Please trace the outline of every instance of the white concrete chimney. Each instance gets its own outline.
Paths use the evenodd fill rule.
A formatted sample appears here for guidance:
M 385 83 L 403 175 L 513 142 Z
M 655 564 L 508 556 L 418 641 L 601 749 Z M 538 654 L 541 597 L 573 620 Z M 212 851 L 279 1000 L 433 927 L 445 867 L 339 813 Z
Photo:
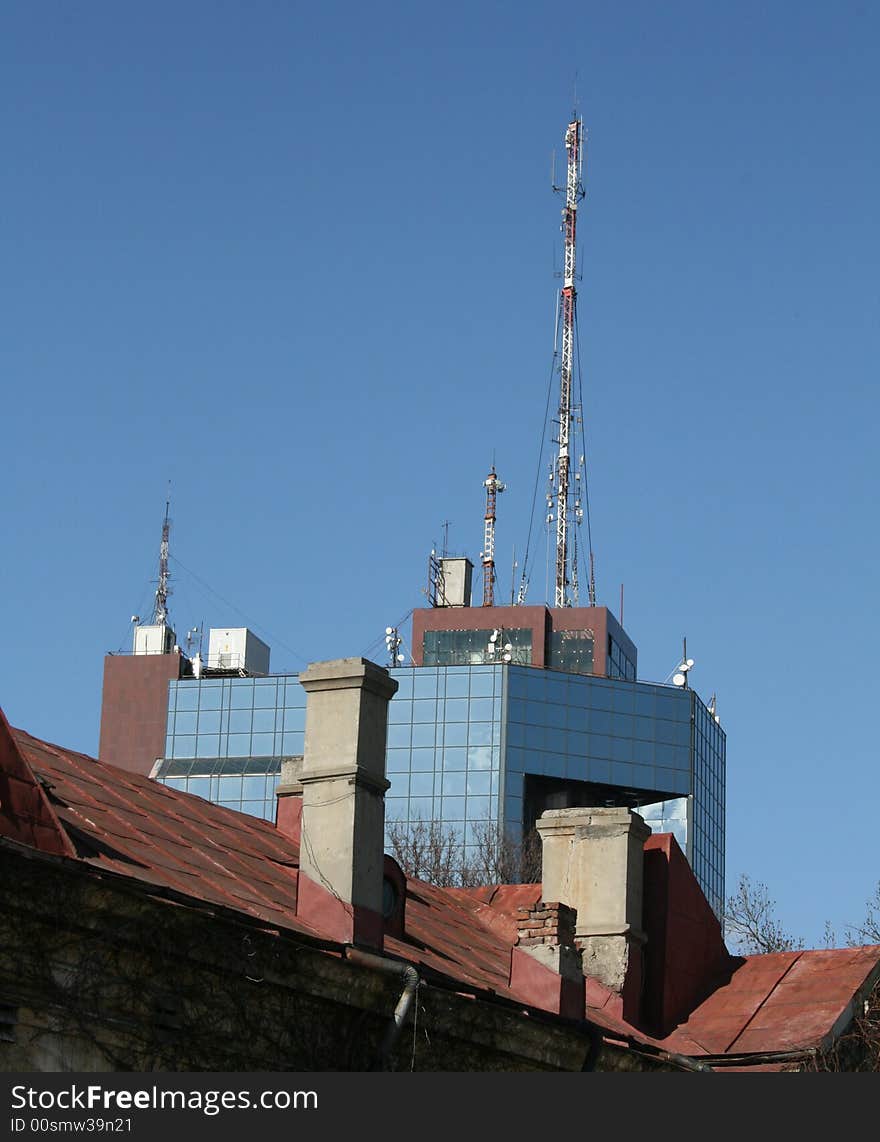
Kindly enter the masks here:
M 390 783 L 384 778 L 388 703 L 398 686 L 385 669 L 361 657 L 311 664 L 298 676 L 307 696 L 303 767 L 298 777 L 303 789 L 297 914 L 338 940 L 381 947 L 384 852 L 384 794 Z
M 536 824 L 542 841 L 543 898 L 564 902 L 576 910 L 575 944 L 582 952 L 583 975 L 597 980 L 621 998 L 624 1016 L 637 1016 L 642 980 L 642 950 L 645 940 L 642 917 L 643 901 L 643 846 L 651 830 L 637 813 L 625 808 L 572 808 L 546 811 Z

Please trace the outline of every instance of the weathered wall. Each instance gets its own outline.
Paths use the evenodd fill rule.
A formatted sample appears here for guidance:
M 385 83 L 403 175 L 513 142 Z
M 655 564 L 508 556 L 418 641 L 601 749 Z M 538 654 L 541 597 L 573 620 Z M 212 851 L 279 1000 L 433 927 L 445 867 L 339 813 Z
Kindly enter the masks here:
M 216 910 L 214 914 L 142 892 L 121 877 L 96 875 L 79 864 L 33 856 L 26 848 L 0 845 L 0 1003 L 18 1010 L 11 1042 L 0 1042 L 0 1071 L 328 1071 L 372 1069 L 402 986 L 399 979 L 359 967 L 293 936 L 276 934 Z M 418 991 L 417 1018 L 403 1029 L 392 1065 L 398 1070 L 483 1071 L 581 1070 L 590 1043 L 583 1030 L 527 1017 L 518 1008 L 459 996 L 433 985 Z M 635 1060 L 608 1048 L 598 1059 L 598 1069 L 627 1069 Z

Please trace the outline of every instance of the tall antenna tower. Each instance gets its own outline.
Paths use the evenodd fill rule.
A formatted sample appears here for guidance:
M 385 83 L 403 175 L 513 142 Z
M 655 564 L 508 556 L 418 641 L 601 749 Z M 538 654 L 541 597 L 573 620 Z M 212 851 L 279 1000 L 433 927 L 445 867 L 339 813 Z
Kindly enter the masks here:
M 484 482 L 486 490 L 486 505 L 483 550 L 482 554 L 483 576 L 483 607 L 492 607 L 494 602 L 495 563 L 494 558 L 495 538 L 496 504 L 497 494 L 505 490 L 505 484 L 498 480 L 493 462 L 489 475 Z
M 159 571 L 152 622 L 156 625 L 166 625 L 168 616 L 168 598 L 172 589 L 168 586 L 170 576 L 168 567 L 170 523 L 169 513 L 170 503 L 170 498 L 166 503 L 165 515 L 163 520 L 162 535 L 160 546 Z
M 555 507 L 556 529 L 555 586 L 555 607 L 577 605 L 577 550 L 569 524 L 579 522 L 583 515 L 580 498 L 580 471 L 576 472 L 573 489 L 571 478 L 571 432 L 573 416 L 572 395 L 576 311 L 576 228 L 578 203 L 586 196 L 582 180 L 583 162 L 583 121 L 575 116 L 567 127 L 565 139 L 567 154 L 567 176 L 565 187 L 553 186 L 554 191 L 565 192 L 565 206 L 563 211 L 564 255 L 563 282 L 560 293 L 561 338 L 560 391 L 558 422 L 558 451 L 555 468 L 551 476 L 550 506 Z M 591 574 L 590 585 L 591 605 L 595 604 Z M 552 510 L 549 514 L 552 523 Z

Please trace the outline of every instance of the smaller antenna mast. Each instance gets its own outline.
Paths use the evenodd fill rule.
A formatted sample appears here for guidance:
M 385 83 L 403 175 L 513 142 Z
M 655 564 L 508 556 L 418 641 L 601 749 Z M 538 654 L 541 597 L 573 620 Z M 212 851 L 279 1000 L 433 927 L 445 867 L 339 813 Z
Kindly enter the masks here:
M 392 667 L 398 666 L 405 661 L 405 655 L 399 651 L 403 640 L 399 633 L 398 627 L 386 627 L 385 636 L 386 649 L 389 655 L 389 666 Z
M 483 572 L 483 607 L 490 607 L 494 605 L 494 592 L 495 570 L 494 555 L 495 537 L 496 503 L 497 494 L 505 491 L 505 484 L 498 480 L 493 462 L 488 476 L 484 482 L 486 490 L 486 508 L 484 526 L 484 543 L 482 556 Z
M 694 660 L 687 657 L 687 646 L 686 637 L 683 640 L 683 649 L 682 660 L 673 676 L 672 681 L 674 685 L 684 689 L 688 689 L 688 677 L 689 671 L 694 667 Z

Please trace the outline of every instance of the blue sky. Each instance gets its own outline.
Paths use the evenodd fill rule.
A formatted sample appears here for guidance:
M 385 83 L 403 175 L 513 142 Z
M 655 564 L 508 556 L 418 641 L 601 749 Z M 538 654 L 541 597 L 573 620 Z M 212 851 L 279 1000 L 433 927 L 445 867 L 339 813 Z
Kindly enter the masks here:
M 273 670 L 297 670 L 310 661 L 364 652 L 384 662 L 383 630 L 425 602 L 427 556 L 448 522 L 449 549 L 477 559 L 482 542 L 483 480 L 493 457 L 502 481 L 497 536 L 500 595 L 510 594 L 511 564 L 526 542 L 551 360 L 561 201 L 550 192 L 551 151 L 560 155 L 575 92 L 587 131 L 587 195 L 580 212 L 579 323 L 598 599 L 617 613 L 624 584 L 624 623 L 638 646 L 641 678 L 668 679 L 686 636 L 696 690 L 716 700 L 728 738 L 728 889 L 741 871 L 767 883 L 782 925 L 820 946 L 825 926 L 858 922 L 877 881 L 875 695 L 879 295 L 878 7 L 862 3 L 579 4 L 571 11 L 530 4 L 35 3 L 12 2 L 0 13 L 0 279 L 4 476 L 0 703 L 13 724 L 70 747 L 97 752 L 103 655 L 130 646 L 130 615 L 149 611 L 166 490 L 172 493 L 172 619 L 180 635 L 192 626 L 250 625 L 271 645 Z M 529 602 L 543 601 L 545 542 L 539 528 Z

